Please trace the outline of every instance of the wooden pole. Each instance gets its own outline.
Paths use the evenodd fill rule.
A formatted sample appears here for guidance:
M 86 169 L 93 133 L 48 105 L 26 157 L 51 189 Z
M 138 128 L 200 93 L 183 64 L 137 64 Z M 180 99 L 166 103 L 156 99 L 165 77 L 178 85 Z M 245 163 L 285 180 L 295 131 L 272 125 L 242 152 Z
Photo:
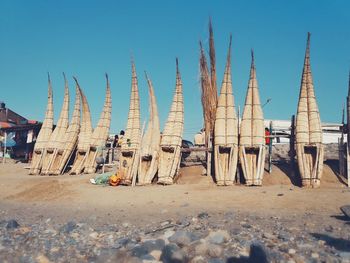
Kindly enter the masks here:
M 3 158 L 3 164 L 5 164 L 6 152 L 6 146 L 7 136 L 7 132 L 5 131 L 4 145 Z
M 269 126 L 270 133 L 270 138 L 268 148 L 269 146 L 269 172 L 271 175 L 272 169 L 272 140 L 273 138 L 271 136 L 273 133 L 273 124 L 271 120 L 270 122 L 270 128 Z
M 344 124 L 344 120 L 345 110 L 343 105 L 342 116 L 342 121 L 341 134 L 341 138 L 338 139 L 338 143 L 339 161 L 339 173 L 341 176 L 345 176 L 344 165 L 345 165 L 344 161 L 345 156 L 344 155 L 344 128 L 345 128 Z
M 240 106 L 238 106 L 238 108 L 237 113 L 238 111 L 237 117 L 238 115 L 237 122 L 237 128 L 238 142 L 238 146 L 239 144 L 240 136 L 239 138 L 240 130 Z M 236 183 L 240 183 L 241 173 L 239 168 L 240 166 L 239 167 L 240 162 L 240 158 L 239 157 L 237 161 L 236 178 Z
M 294 178 L 295 174 L 295 154 L 296 156 L 295 147 L 295 115 L 292 115 L 291 122 L 291 127 L 290 144 L 290 148 L 289 152 L 290 160 L 291 170 L 291 174 Z

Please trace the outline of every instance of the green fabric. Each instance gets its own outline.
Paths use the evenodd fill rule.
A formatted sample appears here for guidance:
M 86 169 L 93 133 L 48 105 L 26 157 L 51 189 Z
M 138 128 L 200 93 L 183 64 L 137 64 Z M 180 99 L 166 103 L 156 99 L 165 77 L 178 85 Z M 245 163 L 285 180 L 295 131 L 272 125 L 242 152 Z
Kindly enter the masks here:
M 107 185 L 109 181 L 110 176 L 111 176 L 115 173 L 111 172 L 108 172 L 110 173 L 106 173 L 96 176 L 95 179 L 96 185 Z

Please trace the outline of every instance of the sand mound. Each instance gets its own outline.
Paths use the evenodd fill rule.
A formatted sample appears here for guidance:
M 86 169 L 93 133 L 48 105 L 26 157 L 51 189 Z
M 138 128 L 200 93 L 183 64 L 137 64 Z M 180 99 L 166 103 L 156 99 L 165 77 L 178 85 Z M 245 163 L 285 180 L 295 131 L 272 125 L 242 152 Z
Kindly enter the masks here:
M 69 189 L 69 184 L 64 182 L 60 182 L 60 181 L 56 179 L 54 180 L 47 180 L 46 182 L 42 182 L 36 183 L 20 192 L 14 195 L 9 195 L 6 199 L 10 200 L 29 201 L 47 201 L 61 199 L 65 198 L 72 195 L 73 191 Z
M 211 177 L 202 175 L 205 168 L 202 165 L 198 166 L 183 167 L 180 169 L 179 176 L 176 182 L 178 184 L 196 184 L 201 185 L 205 184 L 206 185 L 211 184 L 215 184 L 214 183 Z

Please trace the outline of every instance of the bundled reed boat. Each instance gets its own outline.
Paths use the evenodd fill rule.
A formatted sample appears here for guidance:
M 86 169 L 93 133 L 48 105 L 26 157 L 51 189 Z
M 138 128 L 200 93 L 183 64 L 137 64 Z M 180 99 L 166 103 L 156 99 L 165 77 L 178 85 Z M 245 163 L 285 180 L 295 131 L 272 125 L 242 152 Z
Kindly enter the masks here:
M 235 178 L 238 156 L 238 123 L 234 103 L 234 98 L 232 90 L 231 69 L 231 36 L 230 40 L 227 58 L 224 76 L 218 101 L 216 112 L 214 139 L 214 155 L 215 177 L 216 182 L 218 186 L 229 185 L 233 185 Z
M 319 187 L 322 174 L 323 166 L 324 150 L 322 142 L 322 129 L 319 112 L 315 95 L 310 63 L 310 33 L 308 33 L 306 50 L 303 70 L 298 105 L 296 119 L 296 151 L 299 170 L 302 182 L 302 186 L 307 187 Z
M 140 166 L 138 176 L 138 184 L 141 185 L 151 184 L 151 183 L 157 172 L 158 168 L 158 157 L 160 141 L 160 126 L 157 105 L 155 96 L 153 86 L 151 81 L 146 74 L 147 84 L 148 82 L 149 100 L 149 107 L 150 115 L 149 120 L 146 131 L 142 139 L 141 146 L 141 151 Z
M 102 148 L 104 148 L 109 135 L 109 132 L 111 120 L 111 112 L 112 106 L 110 86 L 108 76 L 106 73 L 106 95 L 103 110 L 100 116 L 100 118 L 96 127 L 92 133 L 91 138 L 89 150 L 87 153 L 86 158 L 84 164 L 84 172 L 89 174 L 95 172 L 97 167 L 96 158 L 102 155 Z
M 121 184 L 126 185 L 131 185 L 133 178 L 136 179 L 140 157 L 140 143 L 141 139 L 140 122 L 140 107 L 138 87 L 136 71 L 135 66 L 133 61 L 132 63 L 132 80 L 130 101 L 128 117 L 127 124 L 124 137 L 123 138 L 121 146 L 121 151 L 119 172 L 118 172 L 121 177 Z
M 257 79 L 256 78 L 256 71 L 254 61 L 254 55 L 252 50 L 252 57 L 250 73 L 250 78 L 249 80 L 245 103 L 240 130 L 240 136 L 239 155 L 245 181 L 246 185 L 254 185 L 258 186 L 262 185 L 264 170 L 266 150 L 265 145 L 265 139 L 264 120 L 263 113 L 260 101 Z
M 48 76 L 48 99 L 46 111 L 44 120 L 36 141 L 34 148 L 29 174 L 36 175 L 40 173 L 43 159 L 45 154 L 46 148 L 52 133 L 53 125 L 53 95 L 51 82 L 49 74 Z
M 81 174 L 84 169 L 85 160 L 88 154 L 90 147 L 90 143 L 93 130 L 92 125 L 91 119 L 91 115 L 87 99 L 78 82 L 76 80 L 76 84 L 79 90 L 79 93 L 81 97 L 82 107 L 82 114 L 80 131 L 78 137 L 77 149 L 73 165 L 70 171 L 70 174 Z
M 63 146 L 64 148 L 58 150 L 55 158 L 52 164 L 49 169 L 49 174 L 58 175 L 64 173 L 65 168 L 70 159 L 71 156 L 77 145 L 78 136 L 80 128 L 81 106 L 81 101 L 80 97 L 81 97 L 77 80 L 74 78 L 76 82 L 76 87 L 75 102 L 74 109 L 72 117 L 71 122 L 66 132 Z
M 65 136 L 69 123 L 69 96 L 68 83 L 64 74 L 63 73 L 64 77 L 65 86 L 64 99 L 62 109 L 56 126 L 50 137 L 49 141 L 46 148 L 45 154 L 42 165 L 41 174 L 46 175 L 50 174 L 50 168 L 56 157 L 59 151 L 64 151 L 65 145 Z
M 158 184 L 162 184 L 167 185 L 173 184 L 174 178 L 177 174 L 179 170 L 181 158 L 181 148 L 183 131 L 184 121 L 184 110 L 183 103 L 182 84 L 179 70 L 178 65 L 178 60 L 176 60 L 176 85 L 175 92 L 169 115 L 161 138 L 160 147 L 159 159 L 158 178 Z

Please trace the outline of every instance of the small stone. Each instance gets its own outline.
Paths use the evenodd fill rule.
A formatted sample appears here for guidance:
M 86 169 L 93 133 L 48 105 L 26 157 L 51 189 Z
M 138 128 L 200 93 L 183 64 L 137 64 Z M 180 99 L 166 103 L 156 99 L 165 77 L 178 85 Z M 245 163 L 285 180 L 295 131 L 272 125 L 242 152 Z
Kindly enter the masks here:
M 14 229 L 19 227 L 20 226 L 18 222 L 16 220 L 12 219 L 8 221 L 6 225 L 6 229 Z
M 217 244 L 221 244 L 227 242 L 230 238 L 230 237 L 229 233 L 225 230 L 217 230 L 219 231 L 210 232 L 208 236 L 207 235 L 207 239 L 210 243 Z
M 296 250 L 294 249 L 289 249 L 288 252 L 289 254 L 294 255 L 296 252 Z
M 284 194 L 283 193 L 280 193 L 276 195 L 278 196 L 281 197 L 279 196 L 284 196 Z
M 168 238 L 175 234 L 175 231 L 171 230 L 167 230 L 166 232 L 165 230 L 163 237 L 166 239 L 170 239 Z
M 329 232 L 333 232 L 334 229 L 332 225 L 329 225 L 325 227 L 325 231 Z
M 350 205 L 346 205 L 341 207 L 340 208 L 340 209 L 344 214 L 346 217 L 350 218 Z
M 162 252 L 161 250 L 154 250 L 149 253 L 155 260 L 159 261 L 161 256 Z
M 165 241 L 161 239 L 158 239 L 154 240 L 148 240 L 141 244 L 141 246 L 143 246 L 149 252 L 154 251 L 152 250 L 157 250 L 161 251 L 164 247 L 165 245 Z
M 179 256 L 177 252 L 181 249 L 175 244 L 168 244 L 163 248 L 162 253 L 160 259 L 160 261 L 165 262 L 182 262 L 182 260 L 178 261 L 175 261 L 180 255 Z
M 319 258 L 319 254 L 314 252 L 312 254 L 311 252 L 311 257 L 317 259 L 315 258 Z
M 266 232 L 267 233 L 263 233 L 262 237 L 266 239 L 275 239 L 276 238 L 273 234 Z
M 69 233 L 74 230 L 77 226 L 75 222 L 73 221 L 69 221 L 68 223 L 64 225 L 60 228 L 60 232 L 67 233 Z
M 170 224 L 170 222 L 169 221 L 165 221 L 161 223 L 162 228 L 163 227 Z
M 170 242 L 175 243 L 181 247 L 189 245 L 190 243 L 196 239 L 194 235 L 192 233 L 185 231 L 180 231 L 182 230 L 175 232 L 175 234 L 170 237 L 169 240 Z
M 200 219 L 205 219 L 209 218 L 209 214 L 206 212 L 203 212 L 199 213 L 197 217 Z
M 166 209 L 162 209 L 161 212 L 161 214 L 164 214 L 168 212 L 168 210 Z
M 121 225 L 125 228 L 128 228 L 129 227 L 129 223 L 125 222 Z
M 39 263 L 50 263 L 51 261 L 44 255 L 41 254 L 36 257 L 36 261 Z
M 96 239 L 98 237 L 98 233 L 97 232 L 93 232 L 89 234 L 89 237 L 93 239 Z
M 319 245 L 324 246 L 326 243 L 326 241 L 324 240 L 319 240 L 318 243 Z
M 210 257 L 217 258 L 221 256 L 222 255 L 222 251 L 223 251 L 221 247 L 217 245 L 213 244 L 212 244 L 208 246 L 208 254 Z
M 202 256 L 196 256 L 189 262 L 192 263 L 207 263 L 208 261 Z

